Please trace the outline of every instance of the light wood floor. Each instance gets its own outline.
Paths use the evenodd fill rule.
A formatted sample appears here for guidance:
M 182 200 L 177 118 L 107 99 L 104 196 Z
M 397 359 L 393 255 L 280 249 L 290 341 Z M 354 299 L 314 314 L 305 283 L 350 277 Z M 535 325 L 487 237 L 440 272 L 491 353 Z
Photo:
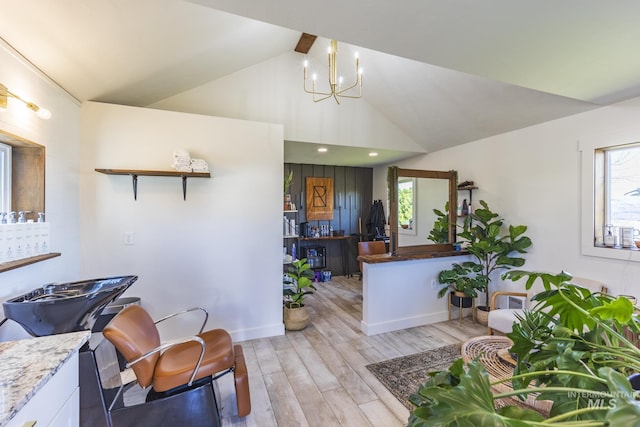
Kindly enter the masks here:
M 232 375 L 218 379 L 224 426 L 320 426 L 375 426 L 386 427 L 406 425 L 409 411 L 364 367 L 368 364 L 415 353 L 486 334 L 486 327 L 475 324 L 467 317 L 461 324 L 456 320 L 366 337 L 359 329 L 362 310 L 362 283 L 358 278 L 334 277 L 332 282 L 320 283 L 317 292 L 306 300 L 311 316 L 311 324 L 302 331 L 288 332 L 283 336 L 246 341 L 242 343 L 249 373 L 252 410 L 250 415 L 242 419 L 236 417 Z

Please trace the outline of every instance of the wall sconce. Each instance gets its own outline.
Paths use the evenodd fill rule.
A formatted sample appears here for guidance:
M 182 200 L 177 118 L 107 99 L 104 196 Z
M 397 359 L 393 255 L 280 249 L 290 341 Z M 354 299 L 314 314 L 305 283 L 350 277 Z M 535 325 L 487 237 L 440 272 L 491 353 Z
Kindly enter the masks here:
M 7 87 L 0 83 L 0 111 L 6 110 L 8 103 L 8 98 L 13 98 L 18 100 L 25 104 L 26 107 L 36 113 L 40 118 L 45 119 L 49 119 L 51 116 L 51 112 L 45 108 L 42 108 L 32 102 L 28 102 L 19 96 L 9 91 Z

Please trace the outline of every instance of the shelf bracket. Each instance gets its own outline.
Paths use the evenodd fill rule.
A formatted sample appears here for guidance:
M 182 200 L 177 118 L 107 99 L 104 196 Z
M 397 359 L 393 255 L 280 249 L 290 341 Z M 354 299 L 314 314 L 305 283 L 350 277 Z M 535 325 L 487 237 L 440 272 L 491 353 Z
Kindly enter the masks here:
M 132 180 L 133 190 L 134 196 L 134 200 L 137 200 L 137 191 L 138 175 L 136 174 L 131 174 Z
M 182 176 L 182 182 L 183 196 L 183 200 L 186 201 L 187 182 L 187 176 L 183 175 Z

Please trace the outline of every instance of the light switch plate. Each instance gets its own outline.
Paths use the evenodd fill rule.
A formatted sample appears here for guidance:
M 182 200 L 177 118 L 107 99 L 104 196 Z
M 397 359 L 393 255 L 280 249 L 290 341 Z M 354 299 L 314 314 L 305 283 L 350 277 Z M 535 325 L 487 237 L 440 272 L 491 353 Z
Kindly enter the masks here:
M 134 245 L 135 241 L 135 237 L 134 232 L 125 232 L 124 235 L 124 245 Z

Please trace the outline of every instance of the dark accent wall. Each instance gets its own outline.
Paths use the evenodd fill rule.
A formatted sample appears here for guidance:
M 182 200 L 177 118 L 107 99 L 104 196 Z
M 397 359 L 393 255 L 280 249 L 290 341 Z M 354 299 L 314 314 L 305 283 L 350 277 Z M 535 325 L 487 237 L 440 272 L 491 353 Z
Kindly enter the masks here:
M 299 245 L 303 247 L 316 246 L 325 246 L 327 254 L 327 270 L 331 270 L 333 275 L 358 274 L 357 251 L 357 243 L 360 238 L 359 220 L 361 222 L 362 232 L 366 232 L 366 223 L 372 202 L 373 168 L 284 163 L 284 169 L 285 177 L 293 170 L 293 180 L 289 192 L 298 210 L 297 225 L 306 221 L 305 192 L 306 177 L 316 177 L 333 178 L 334 184 L 334 220 L 309 221 L 312 226 L 330 225 L 335 230 L 344 230 L 344 234 L 351 237 L 347 242 L 345 255 L 349 265 L 343 269 L 340 248 L 341 242 L 324 240 L 316 241 L 300 241 Z M 287 241 L 287 246 L 290 254 L 291 244 L 295 241 Z M 297 248 L 297 253 L 301 255 L 301 248 Z

